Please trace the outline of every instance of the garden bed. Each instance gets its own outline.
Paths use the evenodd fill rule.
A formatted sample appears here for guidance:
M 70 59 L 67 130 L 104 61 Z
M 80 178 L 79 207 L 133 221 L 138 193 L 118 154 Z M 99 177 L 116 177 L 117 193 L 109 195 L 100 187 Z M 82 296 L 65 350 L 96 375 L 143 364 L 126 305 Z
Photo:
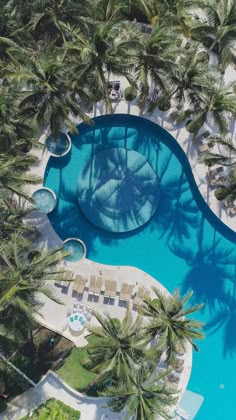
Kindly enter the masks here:
M 26 420 L 30 419 L 34 420 L 39 419 L 45 419 L 45 420 L 49 419 L 72 420 L 78 420 L 80 417 L 80 411 L 74 409 L 65 404 L 60 401 L 53 398 L 49 399 L 46 403 L 41 405 L 29 415 L 23 417 L 21 420 Z

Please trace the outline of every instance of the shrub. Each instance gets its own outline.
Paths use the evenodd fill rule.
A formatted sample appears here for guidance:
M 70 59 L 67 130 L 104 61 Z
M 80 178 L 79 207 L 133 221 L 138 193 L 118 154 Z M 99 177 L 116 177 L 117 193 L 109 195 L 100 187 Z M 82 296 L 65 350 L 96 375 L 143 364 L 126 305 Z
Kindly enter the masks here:
M 80 417 L 80 411 L 74 409 L 66 405 L 60 401 L 53 398 L 48 400 L 45 404 L 40 405 L 36 410 L 34 410 L 32 415 L 28 415 L 22 418 L 21 420 L 26 420 L 30 419 L 35 420 L 40 418 L 41 420 L 45 420 L 57 418 L 61 420 L 78 420 Z
M 225 199 L 228 195 L 228 189 L 225 187 L 220 187 L 216 189 L 215 192 L 215 197 L 218 198 L 216 199 L 220 201 Z
M 161 98 L 158 103 L 158 108 L 162 111 L 164 112 L 170 109 L 171 105 L 170 101 L 168 97 L 164 97 L 166 98 Z
M 131 86 L 129 86 L 124 90 L 124 94 L 125 98 L 127 101 L 131 101 L 135 99 L 137 97 L 137 93 L 138 93 L 136 88 L 135 87 L 130 85 Z

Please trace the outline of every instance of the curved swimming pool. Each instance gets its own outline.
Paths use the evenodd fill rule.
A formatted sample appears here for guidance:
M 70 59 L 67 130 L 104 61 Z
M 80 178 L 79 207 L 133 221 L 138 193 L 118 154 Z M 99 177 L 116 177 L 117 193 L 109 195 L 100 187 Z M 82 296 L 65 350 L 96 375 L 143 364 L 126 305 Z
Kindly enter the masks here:
M 63 158 L 50 158 L 45 173 L 45 186 L 50 188 L 56 193 L 58 200 L 57 208 L 48 216 L 54 228 L 62 240 L 71 237 L 78 237 L 85 243 L 87 250 L 87 257 L 101 263 L 119 265 L 132 265 L 140 268 L 156 278 L 171 292 L 178 286 L 182 294 L 194 288 L 193 303 L 205 302 L 205 307 L 197 316 L 205 325 L 206 340 L 199 342 L 200 352 L 193 355 L 193 367 L 188 389 L 200 394 L 204 397 L 204 402 L 196 420 L 230 420 L 235 418 L 234 405 L 236 366 L 236 249 L 236 234 L 224 225 L 211 211 L 201 196 L 196 185 L 186 156 L 174 138 L 159 126 L 143 118 L 126 115 L 110 115 L 95 118 L 93 126 L 79 125 L 79 135 L 71 136 L 72 146 L 71 153 Z M 121 233 L 107 231 L 92 224 L 83 213 L 78 203 L 78 177 L 94 156 L 104 150 L 119 147 L 135 150 L 144 156 L 158 176 L 160 184 L 160 199 L 156 211 L 147 223 L 135 230 Z

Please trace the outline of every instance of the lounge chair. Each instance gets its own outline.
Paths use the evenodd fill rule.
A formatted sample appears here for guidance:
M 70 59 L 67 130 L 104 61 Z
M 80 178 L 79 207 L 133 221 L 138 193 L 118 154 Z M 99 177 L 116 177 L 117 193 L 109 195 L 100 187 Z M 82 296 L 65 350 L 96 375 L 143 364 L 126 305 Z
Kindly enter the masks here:
M 105 288 L 104 297 L 106 297 L 110 299 L 111 298 L 115 298 L 116 296 L 116 281 L 112 280 L 106 280 L 105 283 Z
M 223 166 L 219 166 L 213 169 L 208 171 L 206 175 L 207 175 L 208 179 L 209 178 L 215 177 L 218 174 L 224 171 L 224 170 Z
M 236 207 L 233 207 L 229 208 L 228 214 L 229 212 L 230 217 L 232 217 L 236 215 Z
M 225 178 L 221 176 L 222 177 L 217 177 L 210 180 L 209 183 L 210 185 L 214 187 L 215 186 L 220 185 L 218 184 L 223 184 L 225 182 Z
M 119 299 L 124 301 L 129 302 L 132 296 L 132 294 L 134 286 L 132 285 L 130 285 L 126 283 L 124 283 L 121 288 L 120 295 Z
M 203 153 L 207 152 L 213 147 L 213 143 L 205 143 L 207 144 L 202 144 L 202 145 L 198 147 L 198 151 L 200 154 Z
M 73 287 L 73 291 L 77 292 L 79 294 L 83 294 L 87 280 L 88 279 L 86 279 L 82 277 L 78 274 L 77 274 L 74 280 Z
M 90 280 L 90 282 L 88 294 L 92 294 L 92 296 L 95 290 L 96 282 L 96 277 L 95 275 L 91 275 Z
M 197 142 L 201 142 L 208 137 L 209 137 L 210 133 L 208 130 L 206 131 L 205 131 L 199 135 L 194 138 L 194 142 L 199 143 Z
M 180 375 L 172 373 L 171 374 L 167 376 L 167 377 L 170 382 L 174 382 L 174 383 L 178 384 L 180 379 Z
M 64 275 L 63 281 L 62 279 L 59 283 L 59 284 L 64 287 L 69 287 L 70 282 L 73 280 L 73 272 L 71 271 L 66 271 Z
M 143 304 L 143 299 L 148 299 L 150 296 L 150 291 L 147 290 L 143 287 L 139 287 L 138 291 L 134 299 L 133 303 L 135 306 L 139 306 Z
M 102 283 L 102 277 L 99 276 L 97 279 L 94 290 L 94 294 L 95 296 L 99 296 L 101 291 Z
M 172 390 L 173 391 L 179 392 L 178 391 L 178 384 L 173 382 L 168 381 L 166 384 L 166 386 Z

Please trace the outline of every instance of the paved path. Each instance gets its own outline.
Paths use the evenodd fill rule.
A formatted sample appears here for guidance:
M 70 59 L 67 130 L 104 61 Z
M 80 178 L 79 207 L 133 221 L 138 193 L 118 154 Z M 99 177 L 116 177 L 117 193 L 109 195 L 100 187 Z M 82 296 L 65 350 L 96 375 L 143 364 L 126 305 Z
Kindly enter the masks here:
M 102 420 L 106 419 L 113 420 L 123 420 L 125 416 L 119 413 L 114 413 L 110 410 L 104 407 L 107 400 L 106 398 L 93 398 L 85 396 L 76 391 L 66 384 L 54 372 L 49 371 L 45 377 L 40 381 L 36 387 L 30 389 L 21 395 L 17 397 L 9 403 L 7 409 L 0 417 L 1 420 L 19 420 L 50 398 L 58 399 L 67 405 L 81 412 L 81 420 Z

